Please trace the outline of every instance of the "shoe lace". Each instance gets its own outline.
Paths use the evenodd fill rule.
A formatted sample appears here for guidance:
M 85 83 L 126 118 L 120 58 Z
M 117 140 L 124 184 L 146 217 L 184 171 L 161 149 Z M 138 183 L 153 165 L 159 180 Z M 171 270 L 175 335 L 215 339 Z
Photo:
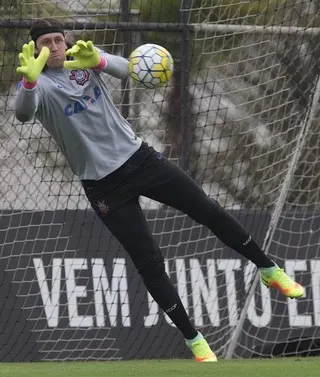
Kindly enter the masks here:
M 283 269 L 280 269 L 276 271 L 273 277 L 273 279 L 280 281 L 282 286 L 285 288 L 287 288 L 291 287 L 294 283 L 294 281 L 285 273 Z
M 192 346 L 192 350 L 195 356 L 200 357 L 206 357 L 211 355 L 212 353 L 212 352 L 207 342 L 202 339 L 202 340 L 193 343 Z

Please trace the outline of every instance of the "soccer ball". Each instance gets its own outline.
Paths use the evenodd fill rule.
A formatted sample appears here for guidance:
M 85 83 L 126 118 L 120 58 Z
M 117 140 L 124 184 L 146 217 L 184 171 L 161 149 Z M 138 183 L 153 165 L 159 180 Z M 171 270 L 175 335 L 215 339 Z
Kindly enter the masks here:
M 154 44 L 144 44 L 134 50 L 129 57 L 129 72 L 131 77 L 134 81 L 143 85 L 144 87 L 152 89 L 156 88 L 165 84 L 169 81 L 173 71 L 173 60 L 171 55 L 164 47 Z

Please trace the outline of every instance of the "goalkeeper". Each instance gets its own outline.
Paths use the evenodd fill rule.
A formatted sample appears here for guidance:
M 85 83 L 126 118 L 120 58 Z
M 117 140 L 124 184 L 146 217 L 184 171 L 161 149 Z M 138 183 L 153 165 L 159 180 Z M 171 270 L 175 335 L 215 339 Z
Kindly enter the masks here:
M 128 123 L 117 110 L 113 103 L 108 89 L 100 74 L 104 72 L 120 79 L 128 77 L 128 63 L 126 59 L 103 52 L 95 48 L 91 42 L 78 41 L 68 50 L 62 24 L 55 19 L 35 20 L 30 31 L 32 41 L 24 45 L 19 55 L 20 65 L 16 70 L 23 76 L 16 100 L 15 113 L 18 121 L 29 122 L 35 117 L 53 137 L 68 161 L 73 171 L 80 179 L 87 197 L 98 216 L 127 251 L 151 295 L 181 332 L 196 360 L 200 362 L 215 362 L 216 357 L 201 333 L 196 330 L 190 321 L 175 288 L 166 274 L 162 254 L 149 229 L 138 200 L 141 195 L 173 207 L 185 213 L 197 222 L 209 228 L 220 240 L 258 266 L 263 284 L 276 288 L 285 296 L 295 298 L 303 296 L 304 289 L 267 257 L 258 245 L 233 217 L 214 200 L 208 197 L 201 188 L 189 176 L 136 136 Z

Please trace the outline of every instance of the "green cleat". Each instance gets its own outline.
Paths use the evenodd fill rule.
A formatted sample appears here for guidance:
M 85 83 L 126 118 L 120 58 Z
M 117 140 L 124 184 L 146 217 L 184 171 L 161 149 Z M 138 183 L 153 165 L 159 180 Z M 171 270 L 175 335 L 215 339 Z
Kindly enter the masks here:
M 283 269 L 282 269 L 277 266 L 269 268 L 260 269 L 261 279 L 262 283 L 268 288 L 272 287 L 279 290 L 284 296 L 291 298 L 299 298 L 305 295 L 304 288 L 298 283 L 293 280 L 285 273 Z
M 203 337 L 201 340 L 195 341 L 190 344 L 189 345 L 186 341 L 188 347 L 189 347 L 193 354 L 196 362 L 217 362 L 217 358 L 215 354 L 214 354 L 206 340 Z

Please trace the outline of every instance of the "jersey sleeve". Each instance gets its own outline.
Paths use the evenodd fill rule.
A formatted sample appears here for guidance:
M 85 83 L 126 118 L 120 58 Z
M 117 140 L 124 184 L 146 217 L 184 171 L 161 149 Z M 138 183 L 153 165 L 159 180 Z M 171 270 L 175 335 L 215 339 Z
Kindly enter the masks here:
M 31 87 L 25 86 L 22 80 L 18 85 L 18 93 L 15 102 L 15 115 L 18 120 L 22 122 L 26 122 L 33 119 L 40 105 L 40 95 L 39 88 L 38 84 L 35 84 Z
M 122 79 L 127 78 L 129 74 L 129 64 L 128 60 L 120 56 L 110 54 L 96 47 L 96 48 L 100 54 L 101 57 L 105 60 L 103 65 L 102 63 L 102 66 L 101 71 L 105 73 L 109 74 L 117 78 Z

